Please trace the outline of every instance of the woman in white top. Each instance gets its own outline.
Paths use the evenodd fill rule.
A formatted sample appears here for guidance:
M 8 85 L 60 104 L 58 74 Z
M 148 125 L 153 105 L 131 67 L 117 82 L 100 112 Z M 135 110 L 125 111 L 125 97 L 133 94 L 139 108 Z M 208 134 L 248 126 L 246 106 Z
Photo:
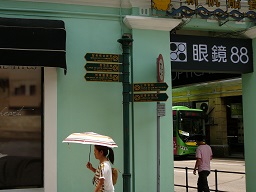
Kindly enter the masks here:
M 87 163 L 86 167 L 95 173 L 94 178 L 95 189 L 94 192 L 114 192 L 114 188 L 112 180 L 112 171 L 110 161 L 113 165 L 114 163 L 114 153 L 112 149 L 108 147 L 104 146 L 96 145 L 94 147 L 94 152 L 95 158 L 99 160 L 99 165 L 97 169 L 94 168 L 90 162 Z

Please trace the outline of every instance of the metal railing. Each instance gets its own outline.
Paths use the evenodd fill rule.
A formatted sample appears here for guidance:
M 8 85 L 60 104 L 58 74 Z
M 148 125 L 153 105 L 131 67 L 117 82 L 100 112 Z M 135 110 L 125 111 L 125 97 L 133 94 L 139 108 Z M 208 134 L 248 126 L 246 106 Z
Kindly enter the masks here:
M 245 175 L 245 173 L 243 172 L 238 172 L 226 171 L 222 171 L 215 169 L 216 170 L 212 170 L 210 171 L 215 173 L 215 189 L 210 189 L 210 191 L 221 192 L 227 192 L 225 191 L 218 190 L 218 173 L 223 173 L 236 174 L 240 174 Z M 190 188 L 195 189 L 197 189 L 197 187 L 189 186 L 188 183 L 188 170 L 194 170 L 193 168 L 183 167 L 174 167 L 174 169 L 185 169 L 185 173 L 186 175 L 185 180 L 186 178 L 185 182 L 186 180 L 185 184 L 186 183 L 185 185 L 175 184 L 173 185 L 179 187 L 184 187 L 186 188 L 186 192 L 188 192 L 189 187 Z

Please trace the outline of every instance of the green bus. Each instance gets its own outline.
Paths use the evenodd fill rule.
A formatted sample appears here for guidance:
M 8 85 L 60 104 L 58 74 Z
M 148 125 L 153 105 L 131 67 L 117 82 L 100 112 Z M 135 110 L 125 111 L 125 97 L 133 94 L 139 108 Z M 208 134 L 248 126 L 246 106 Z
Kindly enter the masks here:
M 195 152 L 197 147 L 196 140 L 195 140 L 197 135 L 205 135 L 205 123 L 204 119 L 205 115 L 204 111 L 200 109 L 195 109 L 189 108 L 185 106 L 174 106 L 172 107 L 173 115 L 173 150 L 174 156 L 182 156 L 195 155 Z

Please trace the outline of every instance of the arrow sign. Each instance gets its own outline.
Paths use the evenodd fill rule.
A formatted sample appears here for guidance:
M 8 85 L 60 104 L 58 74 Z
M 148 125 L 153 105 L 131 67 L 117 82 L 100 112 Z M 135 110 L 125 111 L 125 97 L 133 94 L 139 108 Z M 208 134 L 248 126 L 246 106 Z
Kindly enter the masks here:
M 133 94 L 133 101 L 136 102 L 150 102 L 165 101 L 168 99 L 168 95 L 165 93 L 151 93 L 149 94 Z
M 91 71 L 106 72 L 122 72 L 122 65 L 120 64 L 113 64 L 97 63 L 86 63 L 85 68 L 87 71 Z
M 83 57 L 88 61 L 101 62 L 109 62 L 118 63 L 122 63 L 122 55 L 118 54 L 110 54 L 94 53 L 85 53 L 87 54 Z
M 85 81 L 94 81 L 109 82 L 121 82 L 122 80 L 122 74 L 118 74 L 104 73 L 85 73 L 87 74 L 83 77 L 87 80 Z
M 136 92 L 154 91 L 166 91 L 168 87 L 169 86 L 165 83 L 136 83 L 134 84 L 133 85 L 133 91 Z

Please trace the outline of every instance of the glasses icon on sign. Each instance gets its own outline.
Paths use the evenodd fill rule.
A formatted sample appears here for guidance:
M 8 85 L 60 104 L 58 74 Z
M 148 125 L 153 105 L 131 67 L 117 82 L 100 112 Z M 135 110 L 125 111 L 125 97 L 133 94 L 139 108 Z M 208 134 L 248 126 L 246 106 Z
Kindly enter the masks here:
M 170 53 L 171 61 L 186 62 L 187 62 L 187 44 L 183 42 L 171 42 L 170 45 L 171 55 Z

